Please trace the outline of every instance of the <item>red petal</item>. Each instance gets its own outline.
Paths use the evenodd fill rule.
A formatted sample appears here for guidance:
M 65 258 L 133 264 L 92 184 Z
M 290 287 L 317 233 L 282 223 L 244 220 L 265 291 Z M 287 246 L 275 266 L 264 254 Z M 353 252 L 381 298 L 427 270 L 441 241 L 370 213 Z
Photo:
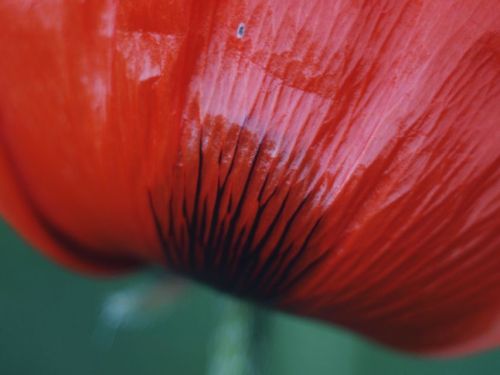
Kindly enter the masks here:
M 137 262 L 167 262 L 168 266 L 224 289 L 293 312 L 338 323 L 401 349 L 431 352 L 465 352 L 499 345 L 500 337 L 500 4 L 497 0 L 468 1 L 243 1 L 93 1 L 84 2 L 42 1 L 4 1 L 0 8 L 0 49 L 7 58 L 0 61 L 0 210 L 23 234 L 67 264 L 74 265 L 74 256 L 104 266 L 125 266 Z

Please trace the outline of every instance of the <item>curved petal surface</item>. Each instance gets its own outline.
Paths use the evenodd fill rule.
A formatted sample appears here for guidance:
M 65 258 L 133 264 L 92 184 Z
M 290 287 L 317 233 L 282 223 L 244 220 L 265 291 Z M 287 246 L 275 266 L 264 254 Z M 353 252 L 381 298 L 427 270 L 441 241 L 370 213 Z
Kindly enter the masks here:
M 227 291 L 288 311 L 340 324 L 389 345 L 405 350 L 440 353 L 461 353 L 498 346 L 500 339 L 500 4 L 496 0 L 461 1 L 233 0 L 182 1 L 170 0 L 122 1 L 4 0 L 0 4 L 0 51 L 5 58 L 0 61 L 0 212 L 28 239 L 67 266 L 88 270 L 125 270 L 140 264 L 159 263 Z

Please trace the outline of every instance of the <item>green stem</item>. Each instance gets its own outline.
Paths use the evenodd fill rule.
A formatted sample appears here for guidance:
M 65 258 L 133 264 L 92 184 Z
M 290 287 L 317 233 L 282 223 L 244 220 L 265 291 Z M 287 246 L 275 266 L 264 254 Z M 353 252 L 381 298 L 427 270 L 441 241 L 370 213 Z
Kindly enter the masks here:
M 215 330 L 214 337 L 212 343 L 208 375 L 242 375 L 259 374 L 262 366 L 262 340 L 261 327 L 263 322 L 261 316 L 257 309 L 249 304 L 230 298 L 223 298 L 219 322 Z

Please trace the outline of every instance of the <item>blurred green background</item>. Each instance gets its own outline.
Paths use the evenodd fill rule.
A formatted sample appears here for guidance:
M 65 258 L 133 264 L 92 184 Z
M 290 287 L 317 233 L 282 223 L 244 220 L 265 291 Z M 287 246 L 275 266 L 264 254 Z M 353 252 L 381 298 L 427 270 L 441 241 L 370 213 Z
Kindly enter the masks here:
M 165 281 L 153 272 L 114 279 L 89 279 L 62 269 L 35 252 L 4 223 L 0 223 L 0 375 L 32 374 L 43 375 L 90 375 L 229 374 L 244 373 L 267 374 L 354 374 L 358 375 L 389 374 L 469 374 L 500 375 L 500 350 L 462 359 L 450 360 L 428 360 L 414 358 L 389 351 L 340 330 L 305 320 L 262 310 L 235 301 L 207 288 L 174 279 Z

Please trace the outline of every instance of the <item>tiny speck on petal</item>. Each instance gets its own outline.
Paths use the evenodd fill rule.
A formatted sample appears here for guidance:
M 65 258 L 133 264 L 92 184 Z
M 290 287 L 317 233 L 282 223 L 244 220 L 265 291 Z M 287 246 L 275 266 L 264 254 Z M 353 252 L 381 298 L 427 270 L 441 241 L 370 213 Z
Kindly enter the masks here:
M 242 39 L 245 33 L 245 25 L 244 23 L 240 23 L 238 26 L 237 30 L 236 35 L 238 39 Z

